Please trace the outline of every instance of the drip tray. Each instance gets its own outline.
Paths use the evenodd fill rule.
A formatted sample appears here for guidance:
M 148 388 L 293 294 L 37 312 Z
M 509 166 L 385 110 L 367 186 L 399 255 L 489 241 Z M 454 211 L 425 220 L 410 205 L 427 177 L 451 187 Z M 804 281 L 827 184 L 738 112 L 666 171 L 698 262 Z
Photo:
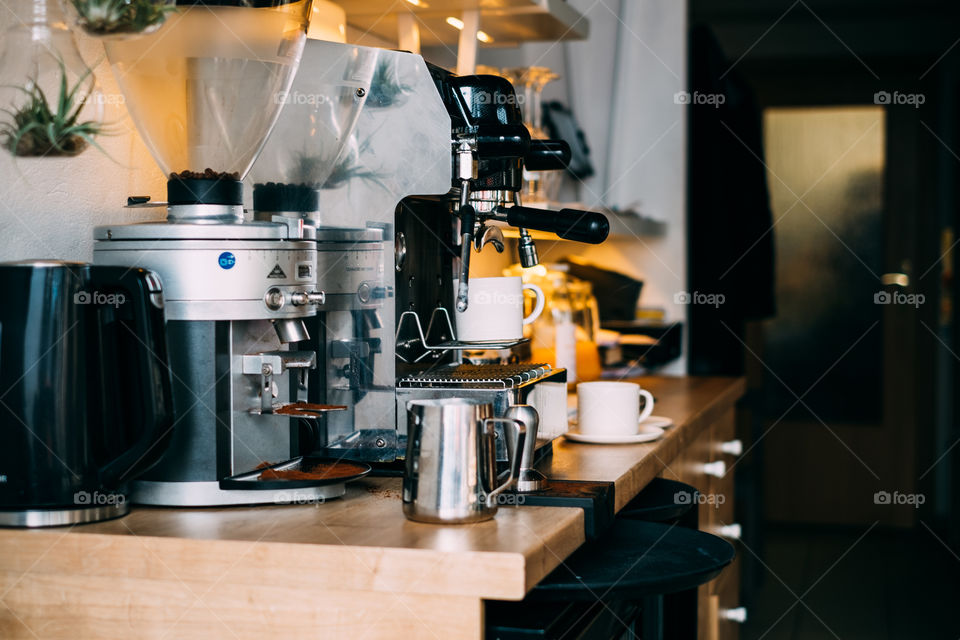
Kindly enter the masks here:
M 222 479 L 219 483 L 220 488 L 225 490 L 272 491 L 292 489 L 303 489 L 344 483 L 361 478 L 371 472 L 371 467 L 365 463 L 347 460 L 304 456 L 270 465 L 266 465 L 252 471 Z
M 398 382 L 399 388 L 460 388 L 465 387 L 481 389 L 513 389 L 545 378 L 557 372 L 547 364 L 537 364 L 523 363 L 506 365 L 496 364 L 483 364 L 479 365 L 463 364 L 441 367 L 401 378 Z

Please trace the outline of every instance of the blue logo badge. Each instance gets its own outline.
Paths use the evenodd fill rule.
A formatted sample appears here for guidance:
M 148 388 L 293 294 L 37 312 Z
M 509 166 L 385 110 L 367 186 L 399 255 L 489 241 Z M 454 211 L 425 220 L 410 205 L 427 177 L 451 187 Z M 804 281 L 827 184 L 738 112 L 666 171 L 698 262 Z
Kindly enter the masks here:
M 226 270 L 230 269 L 236 265 L 236 259 L 235 255 L 230 252 L 224 252 L 219 255 L 218 259 L 218 263 L 221 268 Z

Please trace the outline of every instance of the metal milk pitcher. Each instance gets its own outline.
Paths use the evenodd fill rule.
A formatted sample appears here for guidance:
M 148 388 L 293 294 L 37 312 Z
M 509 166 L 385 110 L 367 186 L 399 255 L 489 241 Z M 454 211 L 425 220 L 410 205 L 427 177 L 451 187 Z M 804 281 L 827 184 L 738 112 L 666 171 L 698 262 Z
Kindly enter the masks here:
M 492 403 L 460 398 L 414 400 L 407 403 L 408 435 L 405 472 L 403 484 L 403 509 L 406 517 L 414 521 L 445 524 L 478 522 L 493 518 L 497 511 L 498 496 L 510 487 L 518 476 L 526 434 L 525 426 L 520 420 L 494 417 Z M 498 485 L 496 464 L 495 423 L 502 423 L 506 429 L 514 429 L 516 437 L 506 437 L 509 473 L 505 481 Z

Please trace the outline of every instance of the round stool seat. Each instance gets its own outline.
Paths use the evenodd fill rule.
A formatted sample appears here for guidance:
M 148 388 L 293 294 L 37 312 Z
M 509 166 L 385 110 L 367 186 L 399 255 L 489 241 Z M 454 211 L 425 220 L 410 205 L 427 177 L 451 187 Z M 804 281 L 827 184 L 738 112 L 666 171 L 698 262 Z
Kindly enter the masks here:
M 607 533 L 600 538 L 583 546 L 532 590 L 527 598 L 543 601 L 606 599 L 612 601 L 637 599 L 649 595 L 669 594 L 698 586 L 716 577 L 735 557 L 734 547 L 721 538 L 696 530 L 672 525 L 617 519 Z
M 618 513 L 616 517 L 651 522 L 669 522 L 677 520 L 688 512 L 698 504 L 699 492 L 695 487 L 678 481 L 661 478 L 655 478 L 632 500 Z

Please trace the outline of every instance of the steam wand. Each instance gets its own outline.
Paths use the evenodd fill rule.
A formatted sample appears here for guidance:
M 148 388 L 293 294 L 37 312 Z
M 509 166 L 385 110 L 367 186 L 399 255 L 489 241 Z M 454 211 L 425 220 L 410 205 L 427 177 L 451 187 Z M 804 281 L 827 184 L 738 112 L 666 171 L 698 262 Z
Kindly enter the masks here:
M 476 213 L 474 207 L 469 204 L 470 190 L 470 180 L 476 177 L 477 167 L 475 153 L 476 145 L 463 138 L 459 143 L 457 152 L 459 177 L 461 182 L 460 200 L 458 214 L 460 221 L 461 249 L 459 283 L 456 304 L 457 311 L 464 312 L 468 307 L 469 268 Z

